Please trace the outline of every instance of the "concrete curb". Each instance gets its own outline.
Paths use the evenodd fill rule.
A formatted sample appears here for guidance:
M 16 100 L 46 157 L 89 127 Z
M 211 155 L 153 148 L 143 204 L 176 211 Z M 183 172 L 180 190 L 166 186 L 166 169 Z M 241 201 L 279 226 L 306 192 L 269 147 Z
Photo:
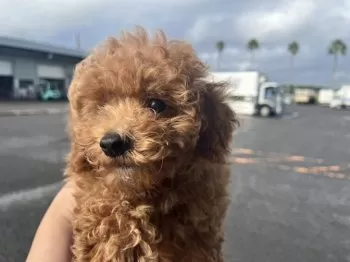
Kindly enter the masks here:
M 278 117 L 273 117 L 269 119 L 285 120 L 289 120 L 294 119 L 300 117 L 300 116 L 299 112 L 288 112 L 283 115 Z M 254 119 L 263 119 L 263 118 L 247 115 L 240 115 L 238 114 L 237 116 L 239 120 Z
M 50 115 L 63 114 L 67 112 L 69 110 L 66 108 L 41 108 L 39 109 L 18 109 L 0 110 L 0 117 L 20 116 L 43 115 Z

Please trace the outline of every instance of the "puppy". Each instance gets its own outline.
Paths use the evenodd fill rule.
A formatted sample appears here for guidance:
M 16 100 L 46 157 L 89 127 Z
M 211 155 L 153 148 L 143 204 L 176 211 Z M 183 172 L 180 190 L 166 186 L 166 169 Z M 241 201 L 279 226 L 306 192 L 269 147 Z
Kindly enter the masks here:
M 235 114 L 225 102 L 225 83 L 207 82 L 207 68 L 199 59 L 190 45 L 184 42 L 170 40 L 160 31 L 153 37 L 148 35 L 145 29 L 138 27 L 134 33 L 122 33 L 120 39 L 109 38 L 76 67 L 73 80 L 68 94 L 70 103 L 69 118 L 69 131 L 71 139 L 71 148 L 65 173 L 68 180 L 76 184 L 75 198 L 77 203 L 73 224 L 74 238 L 72 249 L 73 261 L 114 262 L 200 262 L 222 261 L 223 221 L 229 201 L 227 186 L 229 182 L 229 169 L 226 164 L 233 132 L 237 124 Z

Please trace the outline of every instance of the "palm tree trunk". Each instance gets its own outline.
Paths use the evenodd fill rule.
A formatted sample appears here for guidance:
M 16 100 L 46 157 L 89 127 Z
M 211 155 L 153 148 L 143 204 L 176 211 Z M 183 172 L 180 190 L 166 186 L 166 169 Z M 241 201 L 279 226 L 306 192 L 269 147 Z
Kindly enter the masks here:
M 251 50 L 250 66 L 251 70 L 254 70 L 254 64 L 253 66 L 255 55 L 255 54 L 254 50 Z
M 331 84 L 332 85 L 336 84 L 335 83 L 336 73 L 337 72 L 338 58 L 337 54 L 334 54 L 333 66 L 332 69 Z
M 291 86 L 294 86 L 294 55 L 291 55 L 290 64 L 291 73 L 290 74 L 290 82 Z
M 217 57 L 217 69 L 219 72 L 220 68 L 221 56 L 221 52 L 219 51 L 218 50 Z

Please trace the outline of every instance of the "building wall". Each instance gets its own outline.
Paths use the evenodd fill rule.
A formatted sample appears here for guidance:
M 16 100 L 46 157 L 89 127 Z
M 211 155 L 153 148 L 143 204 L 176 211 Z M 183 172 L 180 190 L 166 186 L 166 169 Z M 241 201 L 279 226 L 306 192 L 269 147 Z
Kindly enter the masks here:
M 25 59 L 17 58 L 18 59 L 13 59 L 13 66 L 14 76 L 15 78 L 24 79 L 30 79 L 37 80 L 36 64 L 34 60 Z
M 36 69 L 36 65 L 35 61 L 28 59 L 15 58 L 14 60 L 13 58 L 13 70 L 14 84 L 13 88 L 15 95 L 19 92 L 21 81 L 33 81 L 33 84 L 37 83 L 38 81 Z
M 10 99 L 12 98 L 13 90 L 13 62 L 11 58 L 7 57 L 3 57 L 0 61 L 0 99 Z
M 48 73 L 50 73 L 50 66 L 58 67 L 62 68 L 63 74 L 63 90 L 66 92 L 70 83 L 75 65 L 83 58 L 78 58 L 70 57 L 59 55 L 22 50 L 16 50 L 9 48 L 4 48 L 0 47 L 0 61 L 10 61 L 12 65 L 13 77 L 13 86 L 12 88 L 14 97 L 18 98 L 24 95 L 23 87 L 27 82 L 32 80 L 33 84 L 38 84 L 40 80 L 38 69 L 38 65 L 43 65 L 48 67 L 46 71 Z M 52 75 L 54 72 L 58 72 L 61 70 L 54 70 L 58 68 L 51 68 Z M 47 76 L 42 78 L 55 78 L 48 75 Z

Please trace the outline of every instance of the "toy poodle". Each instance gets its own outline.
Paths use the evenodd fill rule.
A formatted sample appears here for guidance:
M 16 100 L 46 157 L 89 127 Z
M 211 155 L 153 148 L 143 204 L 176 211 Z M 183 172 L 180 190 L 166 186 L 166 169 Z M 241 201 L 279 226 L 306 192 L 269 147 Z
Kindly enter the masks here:
M 71 148 L 65 173 L 66 179 L 76 184 L 75 198 L 77 203 L 73 225 L 72 261 L 115 262 L 199 262 L 223 261 L 222 246 L 224 237 L 223 222 L 229 202 L 228 186 L 230 169 L 226 162 L 229 154 L 232 134 L 238 122 L 234 113 L 226 103 L 227 98 L 226 83 L 208 81 L 208 68 L 197 56 L 192 46 L 182 41 L 169 40 L 161 30 L 150 36 L 144 28 L 138 27 L 134 32 L 122 33 L 120 39 L 110 38 L 92 51 L 90 55 L 77 65 L 69 91 L 69 121 L 68 128 L 71 139 Z

